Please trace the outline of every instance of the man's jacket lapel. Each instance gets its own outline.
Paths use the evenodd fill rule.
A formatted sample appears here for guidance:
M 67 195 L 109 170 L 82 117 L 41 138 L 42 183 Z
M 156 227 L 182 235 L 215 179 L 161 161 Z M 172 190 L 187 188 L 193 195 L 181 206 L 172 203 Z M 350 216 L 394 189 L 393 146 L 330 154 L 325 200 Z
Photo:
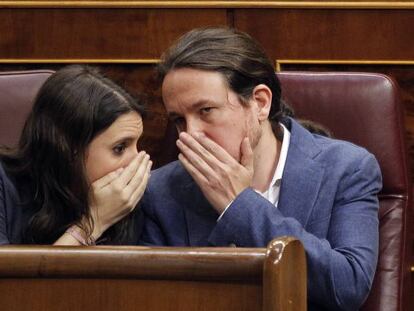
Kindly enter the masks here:
M 321 151 L 314 141 L 314 137 L 308 132 L 291 119 L 287 119 L 287 125 L 291 132 L 291 139 L 288 152 L 287 160 L 282 178 L 278 207 L 285 217 L 292 217 L 298 220 L 305 227 L 316 201 L 322 181 L 325 169 L 322 164 L 314 159 Z

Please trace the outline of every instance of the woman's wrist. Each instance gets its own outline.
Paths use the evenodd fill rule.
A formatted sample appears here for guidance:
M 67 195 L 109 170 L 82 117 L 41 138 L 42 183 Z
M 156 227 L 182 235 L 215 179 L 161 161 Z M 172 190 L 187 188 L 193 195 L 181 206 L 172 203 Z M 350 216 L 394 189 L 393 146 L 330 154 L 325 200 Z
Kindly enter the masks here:
M 105 231 L 107 228 L 99 221 L 97 215 L 93 212 L 95 211 L 92 207 L 91 210 L 91 219 L 85 216 L 83 217 L 80 223 L 82 228 L 83 227 L 88 228 L 92 227 L 92 232 L 90 232 L 90 239 L 96 242 L 101 236 Z
M 81 245 L 92 245 L 92 240 L 88 240 L 85 233 L 84 232 L 79 226 L 73 225 L 65 231 L 61 237 L 57 240 L 55 241 L 54 245 L 78 246 Z
M 96 225 L 94 225 L 93 232 L 91 234 L 91 239 L 92 239 L 96 242 L 102 235 L 105 231 L 106 230 L 102 230 L 102 228 Z
M 84 217 L 82 221 L 82 224 L 86 224 L 85 223 L 93 225 L 91 235 L 92 238 L 96 241 L 101 237 L 108 228 L 112 226 L 112 223 L 107 223 L 102 215 L 98 215 L 98 207 L 94 205 L 93 204 L 90 208 L 91 212 L 91 221 Z
M 89 238 L 84 231 L 79 226 L 73 225 L 67 229 L 65 233 L 69 235 L 79 242 L 80 245 L 91 246 L 91 245 L 95 245 L 96 240 L 93 236 L 89 236 Z

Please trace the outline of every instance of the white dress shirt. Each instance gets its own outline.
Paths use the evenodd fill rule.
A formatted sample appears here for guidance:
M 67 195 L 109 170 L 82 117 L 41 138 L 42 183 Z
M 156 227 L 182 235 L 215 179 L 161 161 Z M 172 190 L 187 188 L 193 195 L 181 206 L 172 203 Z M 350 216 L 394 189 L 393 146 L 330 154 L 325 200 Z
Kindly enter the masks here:
M 263 193 L 257 190 L 254 190 L 260 194 L 269 201 L 277 207 L 279 198 L 280 188 L 283 173 L 287 158 L 288 151 L 290 142 L 290 133 L 288 129 L 282 124 L 280 124 L 283 130 L 283 137 L 281 149 L 277 166 L 275 171 L 271 182 L 268 189 Z

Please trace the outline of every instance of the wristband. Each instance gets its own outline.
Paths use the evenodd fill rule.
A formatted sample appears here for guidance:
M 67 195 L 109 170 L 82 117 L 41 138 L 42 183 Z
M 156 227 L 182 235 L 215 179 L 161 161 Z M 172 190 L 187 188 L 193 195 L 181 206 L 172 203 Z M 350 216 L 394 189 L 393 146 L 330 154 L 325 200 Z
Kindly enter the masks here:
M 95 245 L 95 242 L 93 238 L 91 237 L 87 239 L 86 239 L 82 236 L 78 230 L 76 230 L 73 226 L 69 228 L 64 232 L 70 235 L 77 241 L 82 245 L 87 246 Z

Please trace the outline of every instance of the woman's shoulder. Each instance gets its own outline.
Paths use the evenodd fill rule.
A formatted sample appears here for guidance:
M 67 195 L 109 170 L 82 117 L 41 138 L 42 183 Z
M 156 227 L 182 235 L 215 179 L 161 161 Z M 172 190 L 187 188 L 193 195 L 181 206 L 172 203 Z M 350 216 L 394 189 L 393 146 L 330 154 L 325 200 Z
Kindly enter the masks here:
M 10 179 L 6 173 L 2 163 L 0 161 L 0 244 L 10 244 L 10 230 L 12 223 L 15 218 L 18 196 L 16 196 L 17 192 L 15 186 Z
M 11 176 L 7 172 L 1 160 L 0 161 L 0 192 L 1 190 L 0 196 L 1 198 L 1 193 L 5 193 L 7 191 L 12 190 L 16 191 L 16 187 L 15 182 Z
M 10 184 L 14 185 L 13 184 L 10 178 L 6 172 L 3 164 L 1 160 L 0 161 L 0 199 L 1 197 L 1 196 L 4 191 L 4 189 Z
M 0 244 L 19 243 L 21 242 L 22 234 L 21 236 L 23 222 L 22 200 L 13 177 L 9 174 L 8 174 L 3 162 L 2 164 L 0 160 Z

